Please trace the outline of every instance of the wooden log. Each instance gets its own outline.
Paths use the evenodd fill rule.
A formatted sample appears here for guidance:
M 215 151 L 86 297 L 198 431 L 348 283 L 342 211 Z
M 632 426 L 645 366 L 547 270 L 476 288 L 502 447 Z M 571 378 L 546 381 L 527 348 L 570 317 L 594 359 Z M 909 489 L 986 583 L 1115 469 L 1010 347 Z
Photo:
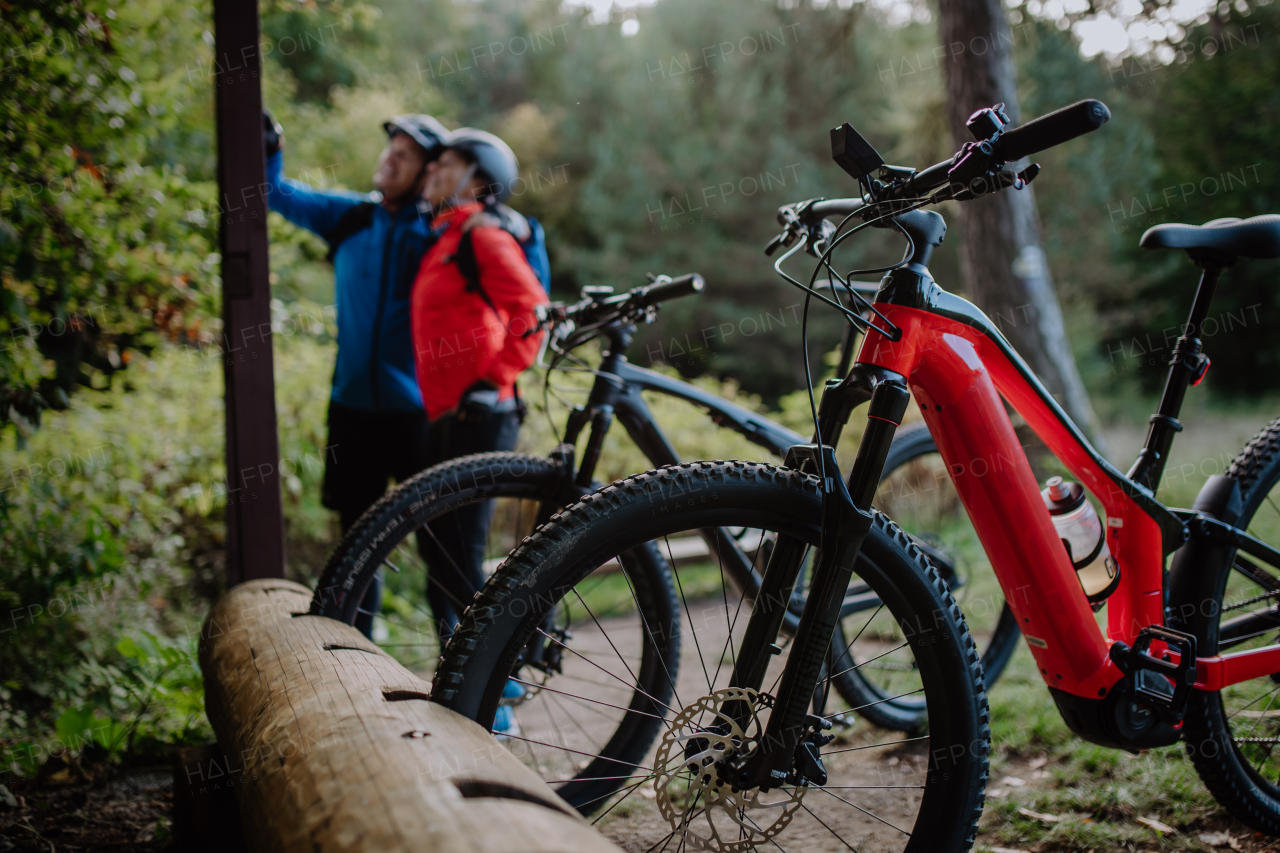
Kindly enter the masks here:
M 351 627 L 327 618 L 306 615 L 312 593 L 298 583 L 264 578 L 236 586 L 217 603 L 204 625 L 200 648 L 207 712 L 228 765 L 217 778 L 195 779 L 213 786 L 232 779 L 247 842 L 256 851 L 426 851 L 451 853 L 617 853 L 617 848 L 602 838 L 533 772 L 477 724 L 428 701 L 429 687 Z

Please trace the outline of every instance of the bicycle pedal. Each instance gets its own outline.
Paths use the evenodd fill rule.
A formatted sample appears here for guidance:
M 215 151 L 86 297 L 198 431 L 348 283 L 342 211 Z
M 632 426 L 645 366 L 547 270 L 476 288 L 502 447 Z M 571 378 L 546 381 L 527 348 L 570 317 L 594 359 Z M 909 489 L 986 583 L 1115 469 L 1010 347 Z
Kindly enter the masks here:
M 1133 647 L 1119 641 L 1113 644 L 1109 653 L 1111 659 L 1129 679 L 1133 698 L 1148 704 L 1167 720 L 1174 723 L 1181 721 L 1189 697 L 1196 680 L 1196 638 L 1192 635 L 1161 626 L 1147 626 L 1140 631 Z M 1158 657 L 1150 653 L 1151 641 L 1159 641 L 1178 654 L 1178 662 L 1173 662 L 1167 652 Z

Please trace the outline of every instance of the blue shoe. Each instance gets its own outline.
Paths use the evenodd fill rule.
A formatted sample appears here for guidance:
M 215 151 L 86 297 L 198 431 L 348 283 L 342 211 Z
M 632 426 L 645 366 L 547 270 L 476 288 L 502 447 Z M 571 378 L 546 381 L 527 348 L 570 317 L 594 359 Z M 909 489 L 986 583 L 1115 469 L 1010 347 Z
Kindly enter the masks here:
M 492 732 L 500 741 L 505 740 L 509 737 L 520 735 L 521 730 L 514 713 L 513 704 L 527 694 L 523 686 L 513 680 L 509 680 L 503 689 L 502 700 L 495 716 Z

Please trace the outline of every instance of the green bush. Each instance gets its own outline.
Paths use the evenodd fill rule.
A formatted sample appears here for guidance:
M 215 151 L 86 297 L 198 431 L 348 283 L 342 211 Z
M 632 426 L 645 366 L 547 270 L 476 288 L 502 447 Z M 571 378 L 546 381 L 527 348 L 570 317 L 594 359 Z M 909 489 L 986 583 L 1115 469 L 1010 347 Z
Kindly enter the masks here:
M 169 743 L 208 738 L 194 639 L 209 603 L 223 587 L 223 508 L 228 494 L 223 452 L 222 362 L 211 351 L 165 345 L 131 371 L 131 385 L 85 395 L 71 411 L 48 413 L 46 426 L 21 443 L 12 431 L 0 443 L 0 654 L 0 759 L 5 770 L 30 773 L 48 753 L 65 747 L 71 757 L 88 748 L 95 757 L 150 753 Z M 282 472 L 291 576 L 310 583 L 335 541 L 336 526 L 318 501 L 324 449 L 324 419 L 334 349 L 319 310 L 286 312 L 279 306 L 276 345 Z

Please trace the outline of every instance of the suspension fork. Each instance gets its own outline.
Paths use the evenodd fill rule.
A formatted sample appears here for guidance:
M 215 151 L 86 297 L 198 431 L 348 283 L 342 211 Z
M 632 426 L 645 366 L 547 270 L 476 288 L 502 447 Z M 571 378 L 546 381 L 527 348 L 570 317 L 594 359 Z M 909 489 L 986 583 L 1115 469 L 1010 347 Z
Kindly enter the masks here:
M 845 380 L 827 383 L 819 412 L 820 444 L 798 445 L 788 452 L 788 464 L 809 473 L 822 474 L 823 503 L 821 537 L 812 582 L 760 747 L 745 758 L 736 771 L 740 786 L 768 788 L 780 784 L 790 774 L 797 745 L 811 726 L 808 711 L 838 621 L 845 596 L 863 542 L 872 525 L 871 504 L 897 426 L 901 423 L 909 398 L 904 376 L 859 364 Z M 730 684 L 760 690 L 771 656 L 781 651 L 774 642 L 801 566 L 806 547 L 795 537 L 780 536 L 766 566 L 761 591 L 747 626 Z M 867 425 L 847 484 L 842 480 L 833 449 L 854 408 L 869 399 Z M 748 711 L 738 703 L 727 703 L 725 713 L 743 723 Z

